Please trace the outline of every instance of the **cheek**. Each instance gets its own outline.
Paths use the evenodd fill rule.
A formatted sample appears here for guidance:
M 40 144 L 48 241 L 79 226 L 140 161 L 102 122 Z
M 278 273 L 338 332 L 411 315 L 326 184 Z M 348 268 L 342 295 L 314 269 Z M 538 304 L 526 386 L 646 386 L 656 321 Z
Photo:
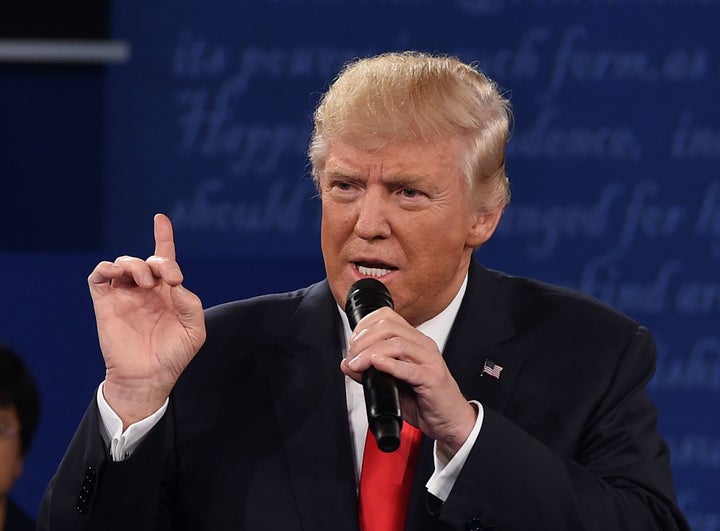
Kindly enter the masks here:
M 349 210 L 350 207 L 346 207 L 347 211 L 343 212 L 342 206 L 337 205 L 329 206 L 323 205 L 321 223 L 321 247 L 324 255 L 328 257 L 337 255 L 340 251 L 343 245 L 350 237 L 352 233 L 354 225 Z
M 321 238 L 324 240 L 332 231 L 333 226 L 337 224 L 334 221 L 334 216 L 331 208 L 327 205 L 327 201 L 323 201 L 321 208 L 321 222 L 320 226 L 321 230 Z
M 408 252 L 414 255 L 415 260 L 424 263 L 428 267 L 437 267 L 443 262 L 452 262 L 465 251 L 466 235 L 462 227 L 456 224 L 446 223 L 426 224 L 421 220 L 407 226 L 414 227 L 413 232 L 407 232 L 400 238 Z
M 0 495 L 7 494 L 22 472 L 22 461 L 18 456 L 18 450 L 12 444 L 13 448 L 0 448 Z
M 338 238 L 330 224 L 323 222 L 321 228 L 320 242 L 322 254 L 326 264 L 332 264 L 336 256 L 339 247 Z
M 412 277 L 412 289 L 421 294 L 434 294 L 456 278 L 459 270 L 466 267 L 471 250 L 465 246 L 465 239 L 451 229 L 440 231 L 428 227 L 427 230 L 418 232 L 423 236 L 414 238 L 411 245 L 405 248 L 406 253 L 413 272 Z
M 340 306 L 344 305 L 345 290 L 343 277 L 342 273 L 344 264 L 342 258 L 342 254 L 343 244 L 345 239 L 342 228 L 336 216 L 327 215 L 327 208 L 323 205 L 323 216 L 321 222 L 321 236 L 320 241 L 323 261 L 331 290 L 336 301 Z

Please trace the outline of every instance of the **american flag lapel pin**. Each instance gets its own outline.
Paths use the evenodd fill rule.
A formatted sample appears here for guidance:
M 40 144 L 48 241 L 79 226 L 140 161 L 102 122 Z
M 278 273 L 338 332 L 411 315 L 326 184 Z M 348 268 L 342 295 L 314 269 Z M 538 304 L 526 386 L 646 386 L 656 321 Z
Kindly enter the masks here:
M 491 359 L 486 359 L 484 363 L 484 368 L 483 366 L 482 374 L 487 374 L 499 380 L 503 367 L 495 363 Z

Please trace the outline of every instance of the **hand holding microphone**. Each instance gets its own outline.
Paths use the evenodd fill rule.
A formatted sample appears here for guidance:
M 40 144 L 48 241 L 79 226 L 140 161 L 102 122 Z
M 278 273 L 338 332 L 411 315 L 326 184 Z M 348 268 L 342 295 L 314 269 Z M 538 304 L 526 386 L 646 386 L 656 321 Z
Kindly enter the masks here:
M 400 433 L 402 426 L 402 418 L 399 394 L 395 378 L 371 366 L 363 374 L 363 386 L 369 425 L 371 430 L 375 436 L 379 449 L 385 452 L 392 452 L 400 446 Z M 384 307 L 394 308 L 392 299 L 389 292 L 384 284 L 376 279 L 364 278 L 354 283 L 349 289 L 346 301 L 345 309 L 351 329 L 355 329 L 359 321 L 371 312 Z

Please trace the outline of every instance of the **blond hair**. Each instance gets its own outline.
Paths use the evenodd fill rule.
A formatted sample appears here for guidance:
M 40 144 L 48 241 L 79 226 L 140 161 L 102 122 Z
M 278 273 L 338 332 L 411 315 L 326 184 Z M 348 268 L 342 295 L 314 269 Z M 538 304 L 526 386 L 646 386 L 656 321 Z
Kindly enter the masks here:
M 369 58 L 352 61 L 346 65 L 321 99 L 314 113 L 314 127 L 308 151 L 314 180 L 317 184 L 326 159 L 329 140 L 335 139 L 362 149 L 379 149 L 390 144 L 408 142 L 431 143 L 439 140 L 458 139 L 466 145 L 465 158 L 461 163 L 478 208 L 492 210 L 507 205 L 510 195 L 509 184 L 505 171 L 505 146 L 509 137 L 511 110 L 509 101 L 501 95 L 496 84 L 474 66 L 462 62 L 454 57 L 431 55 L 418 52 L 392 52 Z

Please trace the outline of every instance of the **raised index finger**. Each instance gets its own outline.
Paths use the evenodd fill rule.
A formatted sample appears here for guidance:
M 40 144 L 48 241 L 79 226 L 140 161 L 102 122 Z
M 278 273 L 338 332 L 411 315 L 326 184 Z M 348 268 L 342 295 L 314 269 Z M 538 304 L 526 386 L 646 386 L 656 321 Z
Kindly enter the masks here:
M 172 225 L 170 219 L 164 214 L 159 213 L 154 216 L 154 230 L 155 248 L 154 255 L 170 259 L 174 261 L 176 257 Z

